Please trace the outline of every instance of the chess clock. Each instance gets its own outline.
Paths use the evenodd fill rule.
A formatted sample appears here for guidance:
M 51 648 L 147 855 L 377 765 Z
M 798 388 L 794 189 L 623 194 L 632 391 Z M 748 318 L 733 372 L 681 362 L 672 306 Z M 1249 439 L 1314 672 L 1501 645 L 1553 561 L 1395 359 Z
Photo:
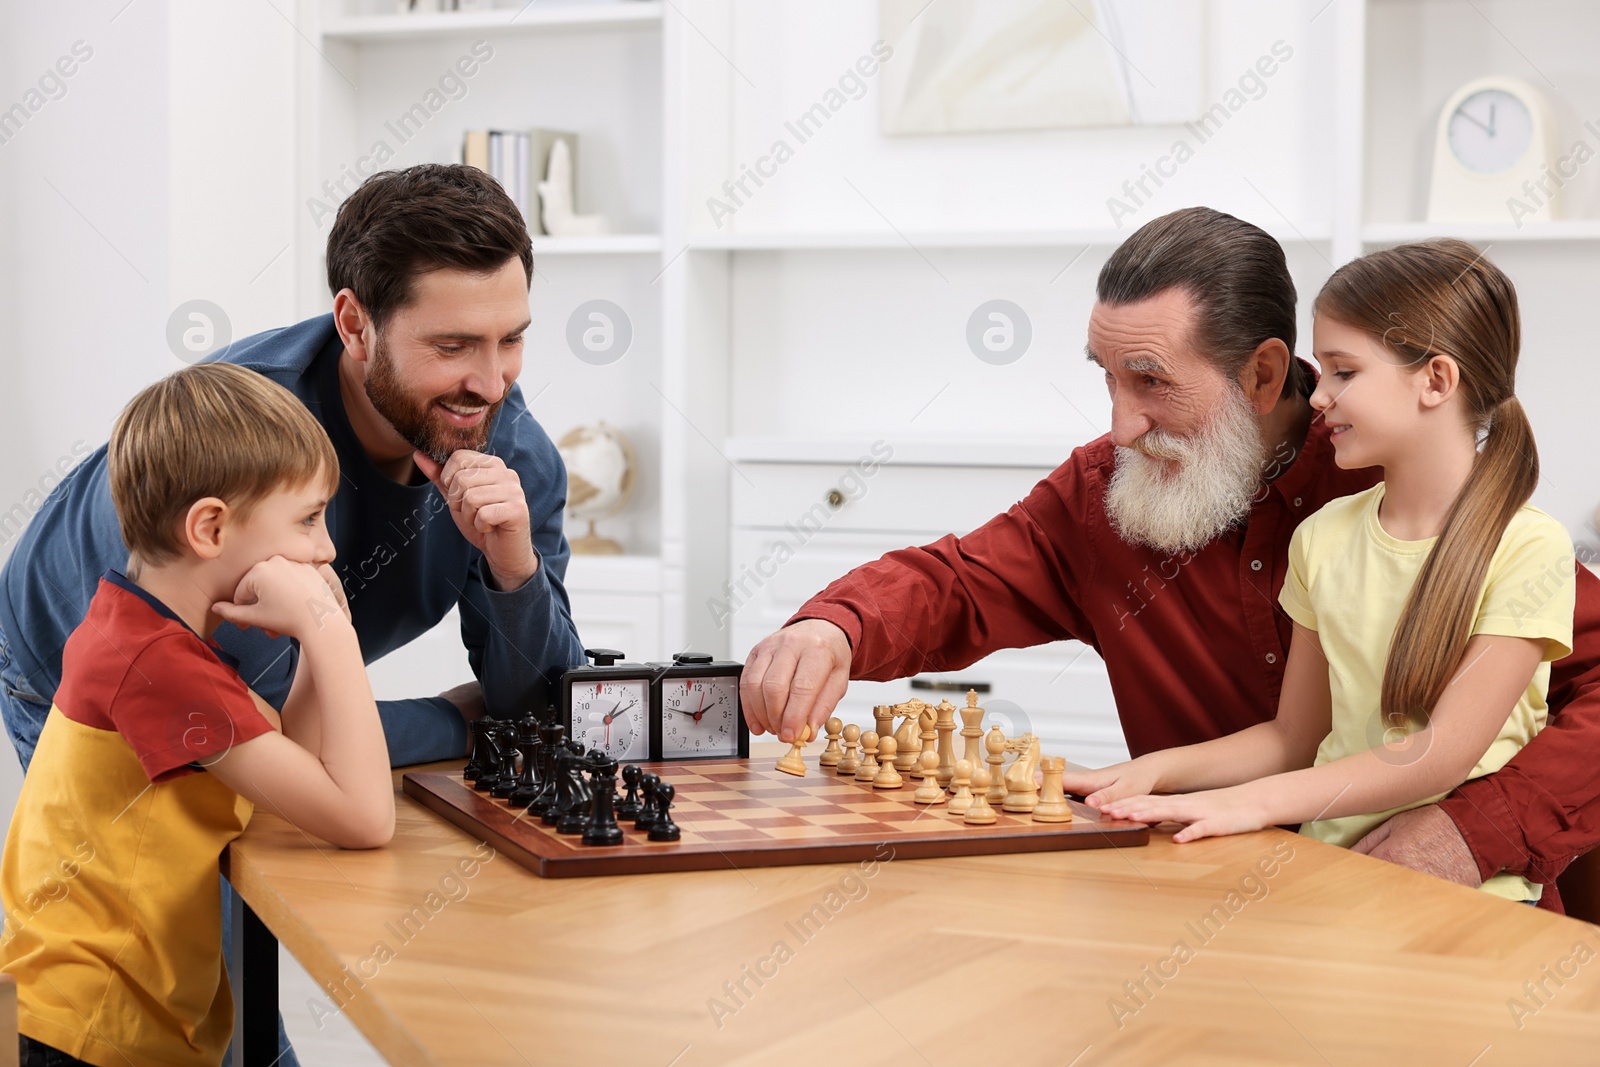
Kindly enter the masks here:
M 658 673 L 652 689 L 650 750 L 654 760 L 669 760 L 724 758 L 749 758 L 749 732 L 740 706 L 739 687 L 743 664 L 731 661 L 714 661 L 709 654 L 686 652 L 674 654 L 673 663 L 651 663 Z
M 1544 222 L 1554 217 L 1558 191 L 1565 178 L 1557 169 L 1556 125 L 1549 101 L 1535 87 L 1512 77 L 1492 76 L 1471 81 L 1453 93 L 1438 116 L 1427 217 L 1429 222 L 1522 222 L 1525 218 Z
M 593 663 L 568 670 L 560 677 L 560 721 L 567 726 L 568 736 L 590 749 L 601 749 L 612 758 L 623 762 L 648 759 L 650 748 L 650 715 L 653 669 L 645 664 L 622 662 L 624 653 L 609 649 L 585 649 L 585 654 Z

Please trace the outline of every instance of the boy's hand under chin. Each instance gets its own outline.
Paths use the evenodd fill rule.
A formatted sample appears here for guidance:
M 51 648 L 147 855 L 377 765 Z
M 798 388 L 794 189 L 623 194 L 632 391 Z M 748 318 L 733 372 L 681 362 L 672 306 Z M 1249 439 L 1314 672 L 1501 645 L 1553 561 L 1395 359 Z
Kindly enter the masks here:
M 241 628 L 258 627 L 274 638 L 285 633 L 303 643 L 332 621 L 339 626 L 348 626 L 350 622 L 348 605 L 338 578 L 329 566 L 293 562 L 281 556 L 275 556 L 254 565 L 240 580 L 231 601 L 218 601 L 211 608 L 218 617 Z

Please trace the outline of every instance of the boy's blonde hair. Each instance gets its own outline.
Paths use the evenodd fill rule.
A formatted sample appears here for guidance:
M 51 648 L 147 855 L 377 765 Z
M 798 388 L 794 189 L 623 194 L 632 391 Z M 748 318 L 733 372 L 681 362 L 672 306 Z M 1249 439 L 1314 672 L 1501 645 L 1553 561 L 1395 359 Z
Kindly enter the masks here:
M 216 362 L 187 367 L 147 387 L 130 402 L 117 419 L 108 446 L 108 479 L 124 542 L 138 563 L 161 563 L 180 557 L 179 524 L 195 500 L 216 496 L 244 516 L 273 490 L 302 486 L 321 475 L 331 495 L 339 481 L 338 457 L 324 428 L 291 392 L 260 374 L 232 364 Z

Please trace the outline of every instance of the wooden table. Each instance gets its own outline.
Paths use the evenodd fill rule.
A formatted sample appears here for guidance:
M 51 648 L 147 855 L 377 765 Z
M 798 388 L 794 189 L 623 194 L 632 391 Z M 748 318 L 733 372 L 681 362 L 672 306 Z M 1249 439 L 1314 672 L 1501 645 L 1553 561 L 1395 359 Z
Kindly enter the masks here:
M 337 985 L 337 1005 L 393 1064 L 624 1064 L 630 1067 L 691 1067 L 709 1063 L 990 1064 L 1450 1064 L 1591 1063 L 1600 1060 L 1600 930 L 1278 830 L 1178 846 L 1161 832 L 1144 848 L 822 866 L 560 880 L 536 879 L 400 794 L 394 843 L 369 853 L 334 850 L 260 811 L 228 856 L 229 878 L 264 926 L 245 930 L 245 1025 L 265 1038 L 276 993 L 274 935 L 322 986 Z

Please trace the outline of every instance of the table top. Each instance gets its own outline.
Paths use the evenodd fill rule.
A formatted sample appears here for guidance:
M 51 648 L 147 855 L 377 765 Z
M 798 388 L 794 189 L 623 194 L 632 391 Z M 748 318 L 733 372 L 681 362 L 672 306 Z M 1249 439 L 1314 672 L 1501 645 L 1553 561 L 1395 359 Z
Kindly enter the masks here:
M 582 1062 L 677 1067 L 716 1063 L 781 1064 L 839 1054 L 858 1067 L 877 1064 L 1122 1064 L 1145 1063 L 1285 1064 L 1589 1062 L 1600 1026 L 1600 929 L 1278 830 L 1178 845 L 1158 830 L 1143 848 L 844 864 L 570 879 L 538 879 L 400 794 L 394 842 L 379 851 L 339 851 L 259 810 L 227 859 L 233 885 L 280 940 L 380 1052 L 393 1064 L 515 1065 Z

